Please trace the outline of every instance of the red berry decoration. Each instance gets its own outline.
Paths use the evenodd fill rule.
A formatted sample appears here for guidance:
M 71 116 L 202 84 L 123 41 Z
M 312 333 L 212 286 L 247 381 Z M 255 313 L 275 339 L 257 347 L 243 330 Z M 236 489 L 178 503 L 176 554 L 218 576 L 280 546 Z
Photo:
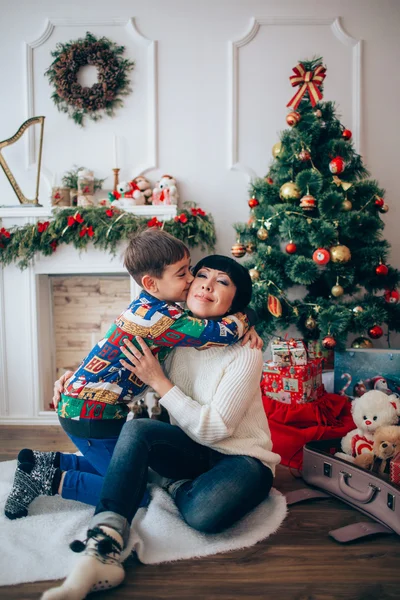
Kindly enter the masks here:
M 375 203 L 376 206 L 378 207 L 382 207 L 384 204 L 384 199 L 380 197 L 376 196 Z
M 288 243 L 286 247 L 286 251 L 288 254 L 292 254 L 296 253 L 297 249 L 297 247 L 295 243 L 291 242 L 289 243 Z
M 345 163 L 343 159 L 338 156 L 331 160 L 329 164 L 329 168 L 332 174 L 336 175 L 341 173 L 343 172 L 345 167 Z
M 336 340 L 331 336 L 327 336 L 322 340 L 322 344 L 324 348 L 329 349 L 333 349 L 336 345 Z
M 329 251 L 323 248 L 318 248 L 313 254 L 313 261 L 320 265 L 324 265 L 328 263 L 330 260 L 330 255 Z
M 386 302 L 392 304 L 396 304 L 399 302 L 400 298 L 400 293 L 396 290 L 391 290 L 387 289 L 384 294 L 384 298 Z
M 373 339 L 379 339 L 383 334 L 383 330 L 379 325 L 375 325 L 375 326 L 369 329 L 368 332 L 369 337 L 370 337 Z
M 352 136 L 352 132 L 348 129 L 344 129 L 342 133 L 342 135 L 343 139 L 348 140 L 350 140 Z
M 385 276 L 387 275 L 389 270 L 387 266 L 383 264 L 379 264 L 376 268 L 375 271 L 377 275 L 381 276 Z
M 258 200 L 253 196 L 253 197 L 249 199 L 248 204 L 250 208 L 254 208 L 258 206 L 259 204 Z

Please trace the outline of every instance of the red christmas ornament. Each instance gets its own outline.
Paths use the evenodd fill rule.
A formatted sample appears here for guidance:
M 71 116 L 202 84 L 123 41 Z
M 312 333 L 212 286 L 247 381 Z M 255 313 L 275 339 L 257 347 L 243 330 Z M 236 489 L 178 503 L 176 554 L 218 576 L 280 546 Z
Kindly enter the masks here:
M 384 294 L 384 298 L 386 302 L 392 304 L 396 304 L 399 302 L 400 298 L 400 293 L 396 290 L 391 290 L 387 289 Z
M 380 197 L 376 196 L 375 203 L 376 206 L 378 207 L 382 207 L 384 204 L 384 199 Z
M 320 265 L 324 265 L 328 263 L 330 260 L 330 255 L 329 251 L 323 248 L 318 248 L 313 254 L 313 261 Z
M 246 253 L 246 249 L 244 245 L 238 241 L 237 243 L 232 246 L 231 251 L 232 255 L 236 258 L 240 258 L 244 256 Z
M 379 339 L 383 334 L 383 330 L 379 325 L 375 325 L 375 326 L 369 329 L 368 332 L 369 337 L 370 337 L 373 339 Z
M 387 275 L 389 270 L 387 266 L 383 264 L 379 264 L 376 268 L 375 271 L 377 275 L 381 276 L 385 276 Z
M 338 156 L 331 160 L 329 164 L 329 168 L 332 174 L 336 175 L 341 173 L 343 172 L 345 167 L 345 163 L 343 159 L 339 156 Z
M 302 197 L 300 203 L 300 207 L 305 211 L 311 211 L 315 209 L 316 205 L 316 200 L 312 195 L 308 194 L 306 194 L 306 195 Z
M 342 133 L 342 137 L 346 140 L 350 140 L 352 136 L 352 132 L 348 129 L 344 129 Z
M 298 158 L 300 161 L 305 162 L 311 159 L 311 153 L 304 149 L 299 153 Z
M 297 112 L 290 112 L 286 117 L 286 121 L 288 125 L 292 127 L 293 126 L 297 125 L 298 123 L 301 119 L 301 115 Z
M 266 177 L 265 180 L 268 184 L 272 185 L 273 183 L 273 181 L 271 177 Z
M 259 201 L 253 196 L 253 197 L 249 199 L 248 204 L 250 208 L 254 208 L 259 205 Z
M 336 340 L 331 336 L 327 336 L 322 340 L 322 344 L 324 348 L 329 349 L 333 349 L 336 345 Z
M 297 247 L 295 243 L 291 242 L 286 245 L 286 251 L 288 254 L 292 254 L 296 253 L 297 249 Z

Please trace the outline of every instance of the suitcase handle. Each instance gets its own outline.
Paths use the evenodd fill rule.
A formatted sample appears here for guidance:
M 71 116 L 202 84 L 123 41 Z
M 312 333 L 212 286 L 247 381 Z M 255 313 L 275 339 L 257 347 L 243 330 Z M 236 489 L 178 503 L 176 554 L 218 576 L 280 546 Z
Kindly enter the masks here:
M 339 486 L 342 492 L 346 495 L 352 499 L 361 503 L 365 504 L 371 501 L 378 490 L 379 492 L 379 488 L 369 482 L 368 489 L 363 492 L 351 487 L 348 482 L 352 475 L 344 471 L 340 471 L 339 478 Z

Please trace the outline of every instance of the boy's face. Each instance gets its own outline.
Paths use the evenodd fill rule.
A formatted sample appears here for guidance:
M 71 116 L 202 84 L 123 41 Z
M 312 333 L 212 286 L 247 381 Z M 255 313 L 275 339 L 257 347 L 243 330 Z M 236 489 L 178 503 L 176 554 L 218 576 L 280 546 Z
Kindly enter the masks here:
M 177 262 L 166 267 L 161 278 L 154 278 L 156 290 L 150 292 L 158 298 L 165 301 L 174 302 L 184 302 L 186 300 L 190 286 L 194 278 L 190 270 L 190 256 L 185 256 L 184 258 Z

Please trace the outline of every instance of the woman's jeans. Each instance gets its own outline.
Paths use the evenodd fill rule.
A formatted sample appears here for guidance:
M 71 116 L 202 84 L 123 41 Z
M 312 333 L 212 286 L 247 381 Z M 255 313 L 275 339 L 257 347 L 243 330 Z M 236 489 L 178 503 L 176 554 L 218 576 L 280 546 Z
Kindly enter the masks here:
M 175 485 L 174 499 L 186 523 L 201 532 L 216 533 L 230 526 L 245 515 L 267 497 L 272 486 L 273 476 L 271 470 L 257 459 L 246 456 L 222 454 L 195 442 L 178 427 L 158 421 L 147 419 L 134 419 L 124 424 L 105 477 L 100 500 L 90 526 L 91 528 L 101 525 L 112 527 L 120 533 L 126 543 L 128 539 L 130 524 L 138 508 L 146 487 L 149 466 L 161 476 L 177 480 L 188 480 L 179 485 Z

